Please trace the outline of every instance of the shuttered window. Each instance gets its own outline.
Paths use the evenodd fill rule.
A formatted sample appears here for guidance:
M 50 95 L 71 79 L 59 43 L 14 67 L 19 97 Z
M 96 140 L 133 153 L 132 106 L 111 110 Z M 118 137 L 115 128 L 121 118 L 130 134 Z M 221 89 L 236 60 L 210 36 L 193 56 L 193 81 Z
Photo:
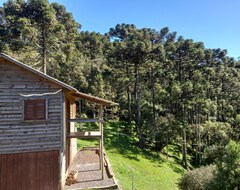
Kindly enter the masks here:
M 24 120 L 46 120 L 46 100 L 44 99 L 40 99 L 36 100 L 24 100 Z

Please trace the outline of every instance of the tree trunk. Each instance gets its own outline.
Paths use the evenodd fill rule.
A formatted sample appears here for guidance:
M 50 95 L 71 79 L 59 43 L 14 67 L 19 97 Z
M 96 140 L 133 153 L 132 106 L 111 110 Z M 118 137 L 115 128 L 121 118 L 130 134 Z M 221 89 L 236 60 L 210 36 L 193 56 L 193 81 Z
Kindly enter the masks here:
M 43 73 L 46 74 L 47 72 L 47 65 L 46 56 L 46 52 L 44 49 L 43 54 L 42 61 L 43 69 Z
M 128 84 L 126 91 L 127 89 L 127 97 L 128 111 L 128 125 L 130 128 L 131 124 L 132 117 L 131 102 L 131 95 L 129 87 L 129 86 Z M 129 68 L 127 62 L 126 64 L 126 73 L 128 77 L 129 75 Z
M 41 55 L 42 61 L 42 71 L 45 75 L 47 71 L 47 64 L 46 57 L 47 59 L 46 52 L 47 54 L 46 39 L 44 29 L 42 29 L 42 37 L 41 35 L 42 41 L 41 40 L 42 51 Z
M 153 122 L 154 120 L 153 124 L 155 124 L 156 115 L 155 104 L 155 82 L 154 78 L 153 69 L 151 69 L 151 75 L 150 73 L 151 77 L 151 86 L 152 100 L 152 106 L 153 118 Z
M 182 142 L 183 140 L 182 145 L 182 152 L 183 158 L 182 156 L 183 166 L 187 169 L 188 168 L 187 163 L 187 152 L 186 137 L 186 128 L 185 125 L 183 129 Z
M 182 106 L 182 121 L 183 127 L 182 142 L 182 159 L 183 165 L 186 169 L 188 168 L 187 163 L 187 148 L 186 133 L 186 116 L 185 107 L 183 101 L 181 101 L 183 105 Z
M 139 146 L 142 147 L 144 146 L 144 142 L 142 134 L 141 121 L 141 104 L 140 106 L 141 101 L 140 90 L 140 86 L 139 69 L 139 64 L 137 64 L 139 63 L 135 64 L 135 92 L 136 108 L 136 124 L 138 135 L 139 142 Z

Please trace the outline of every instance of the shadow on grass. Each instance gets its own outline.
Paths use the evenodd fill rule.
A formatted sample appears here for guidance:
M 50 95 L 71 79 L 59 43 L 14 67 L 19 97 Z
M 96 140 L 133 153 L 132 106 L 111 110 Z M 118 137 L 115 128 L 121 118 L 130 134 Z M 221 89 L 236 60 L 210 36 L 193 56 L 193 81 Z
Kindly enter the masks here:
M 163 152 L 163 154 L 169 158 L 169 160 L 168 164 L 172 169 L 173 171 L 177 173 L 182 174 L 186 171 L 185 170 L 182 166 L 182 156 L 181 152 L 182 150 L 181 145 L 177 144 L 173 144 L 168 146 L 168 150 L 166 153 L 166 146 Z
M 163 161 L 164 161 L 159 154 L 150 150 L 145 149 L 141 149 L 137 146 L 137 142 L 135 138 L 133 136 L 125 134 L 124 131 L 127 127 L 126 123 L 122 122 L 109 122 L 105 128 L 105 148 L 109 150 L 115 150 L 119 153 L 123 155 L 125 157 L 134 160 L 139 161 L 139 160 L 138 156 L 142 155 L 141 156 L 157 164 L 158 168 Z
M 127 158 L 132 159 L 138 161 L 139 161 L 138 156 L 140 153 L 140 149 L 135 146 L 137 145 L 134 145 L 134 140 L 124 135 L 115 134 L 111 133 L 113 134 L 110 136 L 105 135 L 105 148 L 109 150 L 115 150 L 122 155 Z
M 171 163 L 173 162 L 168 162 L 168 164 L 175 173 L 184 174 L 185 170 L 184 169 L 179 167 L 175 164 Z

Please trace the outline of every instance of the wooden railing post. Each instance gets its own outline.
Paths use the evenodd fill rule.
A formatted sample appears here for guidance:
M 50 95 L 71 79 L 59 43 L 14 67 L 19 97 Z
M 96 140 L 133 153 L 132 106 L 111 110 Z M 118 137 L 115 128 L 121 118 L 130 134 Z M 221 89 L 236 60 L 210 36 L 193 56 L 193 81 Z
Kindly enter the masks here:
M 103 158 L 104 160 L 103 145 L 103 122 L 99 122 L 99 126 L 100 136 L 101 134 L 100 139 L 100 148 L 99 152 L 100 156 L 100 166 L 102 175 L 102 179 L 104 179 L 104 162 Z M 103 121 L 103 105 L 100 105 L 99 108 L 99 120 L 102 121 Z

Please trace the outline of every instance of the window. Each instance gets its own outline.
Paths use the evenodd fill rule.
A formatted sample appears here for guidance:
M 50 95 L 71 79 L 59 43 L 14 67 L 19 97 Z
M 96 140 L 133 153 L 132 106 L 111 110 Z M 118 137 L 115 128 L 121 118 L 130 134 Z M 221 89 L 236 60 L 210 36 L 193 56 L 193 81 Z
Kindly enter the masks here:
M 29 100 L 24 100 L 24 120 L 46 120 L 46 100 L 44 99 L 36 99 L 32 100 L 33 99 Z

